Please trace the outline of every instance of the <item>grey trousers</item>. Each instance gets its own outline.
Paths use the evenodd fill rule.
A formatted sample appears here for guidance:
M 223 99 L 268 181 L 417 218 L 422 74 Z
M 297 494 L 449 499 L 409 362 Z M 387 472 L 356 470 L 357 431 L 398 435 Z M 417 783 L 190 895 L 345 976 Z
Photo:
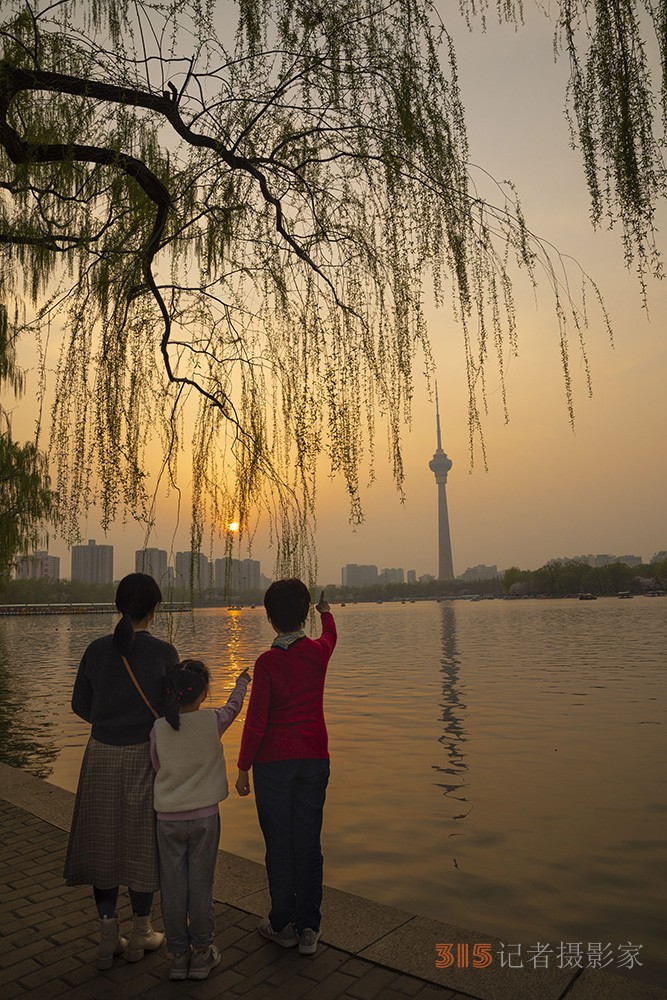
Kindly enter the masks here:
M 168 950 L 173 954 L 181 954 L 188 951 L 189 946 L 202 947 L 212 944 L 214 933 L 213 882 L 220 832 L 220 819 L 217 815 L 191 820 L 157 820 L 157 826 L 162 910 Z

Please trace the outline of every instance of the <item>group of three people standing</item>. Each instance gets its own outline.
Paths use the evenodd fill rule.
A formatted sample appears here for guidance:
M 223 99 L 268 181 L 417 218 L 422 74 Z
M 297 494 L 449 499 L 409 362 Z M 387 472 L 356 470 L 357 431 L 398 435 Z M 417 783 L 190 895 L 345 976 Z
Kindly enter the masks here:
M 251 675 L 244 669 L 224 707 L 199 711 L 208 694 L 209 670 L 198 660 L 180 661 L 175 648 L 147 631 L 162 598 L 158 584 L 147 574 L 134 573 L 120 581 L 115 600 L 121 618 L 113 634 L 96 640 L 86 649 L 77 673 L 72 700 L 73 711 L 93 726 L 82 763 L 65 866 L 66 883 L 92 885 L 100 921 L 99 969 L 110 969 L 114 956 L 124 953 L 130 962 L 161 946 L 165 936 L 151 927 L 153 893 L 160 888 L 172 979 L 204 979 L 221 958 L 214 942 L 213 881 L 220 829 L 218 803 L 229 794 L 220 737 L 240 712 Z M 303 631 L 310 607 L 310 592 L 300 580 L 292 579 L 272 583 L 263 601 L 276 636 L 271 647 L 256 660 L 238 763 L 237 793 L 250 794 L 249 772 L 252 767 L 257 812 L 265 843 L 271 911 L 257 928 L 264 937 L 308 955 L 315 952 L 319 936 L 323 862 L 319 837 L 330 766 L 322 693 L 328 664 L 336 642 L 335 624 L 323 593 L 316 607 L 322 618 L 322 635 L 313 641 Z M 120 933 L 117 906 L 119 887 L 127 885 L 134 917 L 129 940 Z

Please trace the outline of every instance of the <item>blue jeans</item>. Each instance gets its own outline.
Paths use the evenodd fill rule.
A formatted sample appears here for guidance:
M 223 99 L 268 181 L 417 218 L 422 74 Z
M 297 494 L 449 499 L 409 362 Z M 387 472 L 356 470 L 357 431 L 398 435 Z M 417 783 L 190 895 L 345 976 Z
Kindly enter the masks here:
M 266 865 L 272 904 L 269 919 L 274 930 L 280 932 L 288 923 L 294 923 L 299 934 L 308 927 L 318 932 L 320 927 L 323 874 L 323 860 L 320 843 L 323 811 L 330 770 L 329 759 L 295 759 L 257 763 L 253 765 L 254 788 L 259 821 L 266 845 Z

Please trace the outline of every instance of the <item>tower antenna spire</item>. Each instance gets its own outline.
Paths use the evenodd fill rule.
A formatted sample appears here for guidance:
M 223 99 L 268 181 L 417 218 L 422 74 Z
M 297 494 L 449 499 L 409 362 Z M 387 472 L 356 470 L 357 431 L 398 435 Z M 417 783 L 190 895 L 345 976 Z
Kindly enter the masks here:
M 429 467 L 435 476 L 438 493 L 438 539 L 439 567 L 438 578 L 442 580 L 453 580 L 454 576 L 446 492 L 447 475 L 453 464 L 451 460 L 442 449 L 438 389 L 436 381 L 436 411 L 437 449 L 432 459 L 429 463 Z

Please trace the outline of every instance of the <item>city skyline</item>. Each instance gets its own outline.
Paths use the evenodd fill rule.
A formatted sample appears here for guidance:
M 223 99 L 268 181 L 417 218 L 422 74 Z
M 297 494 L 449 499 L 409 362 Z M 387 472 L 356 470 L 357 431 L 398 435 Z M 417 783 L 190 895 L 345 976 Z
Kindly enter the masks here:
M 168 551 L 155 548 L 136 550 L 134 571 L 149 573 L 162 585 L 189 588 L 191 574 L 194 588 L 235 591 L 266 589 L 272 578 L 263 572 L 259 560 L 228 557 L 212 559 L 201 553 L 192 561 L 192 551 L 174 552 L 174 563 L 168 563 Z M 421 573 L 413 568 L 395 567 L 379 568 L 379 564 L 364 564 L 348 563 L 341 567 L 339 577 L 343 587 L 365 587 L 397 583 L 406 584 L 426 583 L 437 579 L 433 573 Z M 89 540 L 86 546 L 71 547 L 70 555 L 76 547 L 79 572 L 86 561 L 90 564 L 82 570 L 89 578 L 69 576 L 84 582 L 113 582 L 109 575 L 114 559 L 113 546 L 98 546 L 94 540 Z M 571 556 L 552 556 L 544 563 L 583 563 L 595 569 L 619 562 L 629 566 L 649 565 L 667 559 L 667 550 L 657 550 L 649 557 L 633 554 L 590 553 Z M 60 557 L 54 556 L 45 549 L 17 558 L 14 576 L 17 580 L 53 579 L 69 579 L 60 574 Z M 467 568 L 451 579 L 461 582 L 473 582 L 501 577 L 510 566 L 499 569 L 497 565 L 481 563 Z M 339 586 L 334 579 L 319 579 L 322 585 Z M 98 550 L 104 550 L 104 556 L 100 557 Z

